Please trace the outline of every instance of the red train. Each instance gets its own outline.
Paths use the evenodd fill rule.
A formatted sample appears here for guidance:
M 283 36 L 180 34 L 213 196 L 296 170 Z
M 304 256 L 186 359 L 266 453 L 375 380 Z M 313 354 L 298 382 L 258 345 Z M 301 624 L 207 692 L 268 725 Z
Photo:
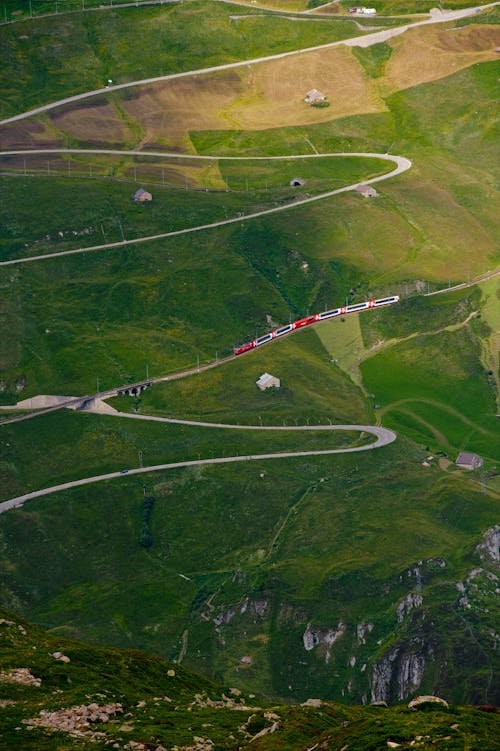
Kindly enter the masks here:
M 314 323 L 350 313 L 363 311 L 368 309 L 381 307 L 399 302 L 400 297 L 397 295 L 350 305 L 326 311 L 300 319 L 261 336 L 248 343 L 235 348 L 233 354 L 238 355 L 260 346 L 274 339 L 278 338 L 287 334 L 294 330 L 310 325 Z

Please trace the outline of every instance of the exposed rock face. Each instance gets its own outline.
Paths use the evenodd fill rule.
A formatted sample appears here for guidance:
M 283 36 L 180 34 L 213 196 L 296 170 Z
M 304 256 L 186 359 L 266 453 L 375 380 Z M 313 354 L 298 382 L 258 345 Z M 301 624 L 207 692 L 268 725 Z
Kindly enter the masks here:
M 398 699 L 402 700 L 408 697 L 415 689 L 419 687 L 424 673 L 425 663 L 424 656 L 418 653 L 406 655 L 401 659 L 397 678 L 398 690 Z
M 375 626 L 371 623 L 361 623 L 356 626 L 356 632 L 358 640 L 360 644 L 366 644 L 366 633 L 370 634 Z
M 371 702 L 389 701 L 393 698 L 404 700 L 419 687 L 423 677 L 425 668 L 425 659 L 421 639 L 414 639 L 410 644 L 414 649 L 409 652 L 403 652 L 401 646 L 392 647 L 373 668 L 371 687 Z
M 489 558 L 494 561 L 500 562 L 500 525 L 496 525 L 485 532 L 483 536 L 483 541 L 476 547 L 477 551 L 482 559 Z
M 322 646 L 325 653 L 325 662 L 328 663 L 331 657 L 331 649 L 334 643 L 345 634 L 346 628 L 346 624 L 341 620 L 336 627 L 328 629 L 321 629 L 312 627 L 309 623 L 303 635 L 303 643 L 306 651 L 310 651 L 319 646 Z
M 421 606 L 423 602 L 423 598 L 421 594 L 410 593 L 397 605 L 397 617 L 398 623 L 401 623 L 409 612 L 415 608 Z

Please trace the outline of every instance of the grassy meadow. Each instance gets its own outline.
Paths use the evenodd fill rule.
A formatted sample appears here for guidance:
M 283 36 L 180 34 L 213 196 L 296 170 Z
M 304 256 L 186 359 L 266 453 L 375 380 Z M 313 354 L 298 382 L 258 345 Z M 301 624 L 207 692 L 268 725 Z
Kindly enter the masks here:
M 211 362 L 240 344 L 296 318 L 350 302 L 401 293 L 401 305 L 339 319 L 297 333 L 213 370 L 147 389 L 139 399 L 116 398 L 117 409 L 183 418 L 271 425 L 379 422 L 397 430 L 398 441 L 377 451 L 166 471 L 71 489 L 0 515 L 0 602 L 50 629 L 52 635 L 143 649 L 173 659 L 229 685 L 298 703 L 312 696 L 350 703 L 369 702 L 378 671 L 390 667 L 385 697 L 393 704 L 418 691 L 470 703 L 497 703 L 493 561 L 478 544 L 498 519 L 495 489 L 498 303 L 496 282 L 428 298 L 423 293 L 480 276 L 498 266 L 497 79 L 492 15 L 486 23 L 420 28 L 369 49 L 340 48 L 229 73 L 116 93 L 0 130 L 4 148 L 93 143 L 235 157 L 290 155 L 283 163 L 220 161 L 194 167 L 183 161 L 82 157 L 52 164 L 68 176 L 44 176 L 44 159 L 28 164 L 38 175 L 0 176 L 1 260 L 168 231 L 235 215 L 361 180 L 387 167 L 370 159 L 293 160 L 293 154 L 338 151 L 400 154 L 412 160 L 411 171 L 377 186 L 378 198 L 366 199 L 354 192 L 251 221 L 113 250 L 0 267 L 0 402 L 6 405 L 37 394 L 85 394 Z M 179 4 L 70 14 L 0 26 L 3 115 L 105 84 L 188 70 L 363 34 L 351 19 L 300 21 L 207 0 Z M 0 428 L 0 481 L 3 497 L 106 471 L 146 464 L 241 453 L 335 447 L 366 439 L 357 435 L 223 431 L 76 413 L 56 413 Z M 426 457 L 439 451 L 454 459 L 463 448 L 484 455 L 488 477 L 462 473 Z M 154 184 L 152 206 L 134 206 L 130 196 L 148 174 Z M 302 93 L 329 84 L 329 108 L 307 108 Z M 281 390 L 260 393 L 254 381 L 266 370 L 282 378 Z M 412 12 L 420 5 L 386 2 L 378 12 Z M 387 744 L 373 727 L 373 751 Z M 289 188 L 292 176 L 307 180 L 302 189 Z M 365 751 L 361 731 L 351 747 Z M 260 746 L 272 749 L 271 735 Z
M 292 21 L 280 16 L 255 15 L 258 10 L 206 0 L 195 0 L 185 3 L 121 9 L 115 8 L 103 11 L 55 16 L 30 20 L 0 27 L 0 53 L 3 63 L 0 97 L 3 103 L 0 114 L 4 117 L 74 94 L 104 87 L 109 79 L 117 83 L 201 68 L 328 43 L 364 33 L 350 20 Z M 24 51 L 28 45 L 30 50 L 29 56 Z
M 289 204 L 295 200 L 321 194 L 389 171 L 393 164 L 372 158 L 355 157 L 273 161 L 214 161 L 165 160 L 149 165 L 143 161 L 138 164 L 125 156 L 108 168 L 109 179 L 98 178 L 94 164 L 92 180 L 89 173 L 90 159 L 38 161 L 37 170 L 29 176 L 19 175 L 14 179 L 0 176 L 0 220 L 3 230 L 0 242 L 0 261 L 143 237 L 199 226 Z M 151 205 L 132 202 L 132 197 L 140 186 L 148 187 L 154 196 Z M 289 184 L 298 173 L 305 182 L 304 187 L 293 187 Z M 57 176 L 58 169 L 65 177 Z M 152 175 L 155 183 L 148 182 Z
M 469 616 L 472 632 L 461 630 L 456 590 L 447 582 L 463 579 L 473 564 L 469 555 L 495 517 L 492 501 L 470 482 L 420 467 L 422 453 L 402 438 L 395 445 L 354 457 L 319 457 L 157 473 L 64 492 L 33 502 L 0 517 L 2 602 L 52 629 L 54 634 L 76 637 L 83 634 L 94 642 L 138 647 L 176 659 L 202 672 L 249 690 L 302 701 L 311 695 L 355 702 L 366 689 L 370 673 L 358 669 L 396 642 L 425 634 L 425 613 L 433 619 L 435 649 L 449 667 L 437 677 L 431 668 L 421 689 L 431 691 L 439 680 L 441 695 L 456 701 L 465 696 L 484 701 L 488 692 L 486 675 L 482 676 L 483 662 L 494 658 L 483 629 L 493 622 L 478 600 Z M 415 586 L 408 571 L 420 560 L 425 608 L 398 626 L 395 605 Z M 306 653 L 301 640 L 308 623 L 320 629 L 336 628 L 341 621 L 346 632 L 328 659 L 322 647 Z M 141 543 L 143 493 L 156 499 L 150 523 L 152 542 L 146 549 Z M 462 683 L 452 682 L 459 665 L 454 653 L 458 643 L 468 656 L 469 677 Z M 373 623 L 365 645 L 356 639 L 356 624 Z M 251 666 L 239 669 L 242 654 L 251 655 Z M 349 667 L 351 655 L 357 656 L 358 668 Z M 481 586 L 481 596 L 489 603 L 491 595 Z M 36 582 L 27 574 L 37 568 Z

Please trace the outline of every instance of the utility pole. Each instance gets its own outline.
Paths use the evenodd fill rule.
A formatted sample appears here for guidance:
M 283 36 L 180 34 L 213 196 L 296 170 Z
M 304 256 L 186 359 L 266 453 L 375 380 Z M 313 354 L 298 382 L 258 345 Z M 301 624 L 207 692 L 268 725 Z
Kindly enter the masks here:
M 97 376 L 96 381 L 96 385 L 97 393 L 99 393 L 99 379 Z
M 198 373 L 200 369 L 200 361 L 199 354 L 197 354 L 197 369 Z
M 142 469 L 143 465 L 143 454 L 142 450 L 139 450 L 138 454 L 139 460 L 139 465 Z
M 149 366 L 150 365 L 146 364 L 146 380 L 149 380 Z
M 118 217 L 117 219 L 121 233 L 123 243 L 124 241 L 125 243 L 125 239 L 122 224 L 120 218 Z

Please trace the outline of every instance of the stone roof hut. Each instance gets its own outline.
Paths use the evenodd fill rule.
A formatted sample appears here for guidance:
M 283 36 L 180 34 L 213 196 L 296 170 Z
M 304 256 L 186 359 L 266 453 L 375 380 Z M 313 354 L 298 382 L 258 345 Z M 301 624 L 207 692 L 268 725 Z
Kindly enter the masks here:
M 133 200 L 137 202 L 151 202 L 153 198 L 151 193 L 147 191 L 142 188 L 139 188 L 136 192 L 133 197 Z
M 356 187 L 355 190 L 364 197 L 377 197 L 378 195 L 377 191 L 370 185 L 361 184 Z
M 317 89 L 313 88 L 313 89 L 309 91 L 304 99 L 305 103 L 311 104 L 319 102 L 322 102 L 326 100 L 326 96 L 322 92 Z
M 482 457 L 474 453 L 466 452 L 460 452 L 455 463 L 459 467 L 463 469 L 469 470 L 473 470 L 482 467 L 484 463 Z
M 260 377 L 256 382 L 257 387 L 262 391 L 272 387 L 280 388 L 280 379 L 266 372 L 260 376 Z

